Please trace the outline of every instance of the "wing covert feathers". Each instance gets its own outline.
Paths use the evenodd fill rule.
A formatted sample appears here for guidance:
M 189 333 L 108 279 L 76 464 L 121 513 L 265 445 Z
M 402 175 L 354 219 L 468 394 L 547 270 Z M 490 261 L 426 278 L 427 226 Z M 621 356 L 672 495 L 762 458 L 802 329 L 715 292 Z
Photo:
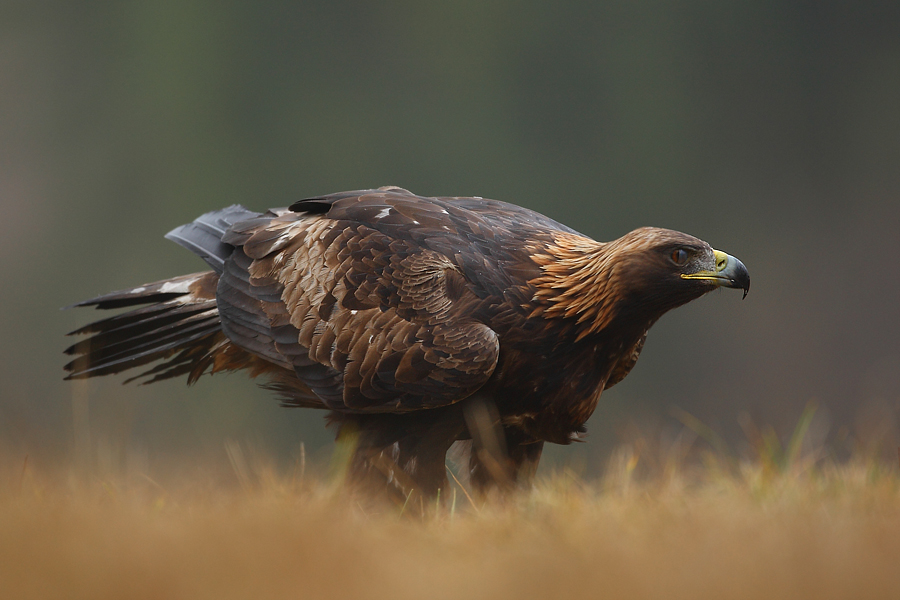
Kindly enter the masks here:
M 266 315 L 278 352 L 289 359 L 298 377 L 332 409 L 366 412 L 402 411 L 446 405 L 467 397 L 490 379 L 500 351 L 497 336 L 488 326 L 467 319 L 453 310 L 454 302 L 448 295 L 448 280 L 459 276 L 454 264 L 444 256 L 355 221 L 340 220 L 309 213 L 285 213 L 266 223 L 236 228 L 227 238 L 240 246 L 226 265 L 226 276 L 234 268 L 247 271 L 249 286 L 241 289 L 257 299 L 254 315 Z M 234 283 L 224 275 L 219 289 L 220 298 L 227 296 Z M 247 350 L 254 341 L 247 336 L 228 336 Z

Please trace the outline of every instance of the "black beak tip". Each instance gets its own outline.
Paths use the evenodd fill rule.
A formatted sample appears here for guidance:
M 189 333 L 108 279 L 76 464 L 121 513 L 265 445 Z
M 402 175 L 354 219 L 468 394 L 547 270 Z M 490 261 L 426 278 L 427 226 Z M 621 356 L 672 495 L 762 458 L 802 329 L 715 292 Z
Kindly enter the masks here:
M 750 288 L 750 280 L 749 275 L 744 269 L 739 278 L 735 282 L 737 288 L 743 289 L 743 293 L 742 300 L 745 299 L 749 292 Z
M 734 287 L 743 289 L 743 294 L 742 299 L 745 299 L 750 289 L 750 275 L 744 264 L 739 260 L 735 259 L 736 264 L 734 265 L 733 278 Z

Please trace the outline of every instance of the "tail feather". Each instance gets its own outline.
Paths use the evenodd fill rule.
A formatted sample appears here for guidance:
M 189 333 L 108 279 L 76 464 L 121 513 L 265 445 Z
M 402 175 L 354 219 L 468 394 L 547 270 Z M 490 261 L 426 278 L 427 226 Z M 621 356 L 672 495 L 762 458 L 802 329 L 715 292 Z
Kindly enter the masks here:
M 65 307 L 64 310 L 71 308 L 93 306 L 99 309 L 111 309 L 169 301 L 189 293 L 192 286 L 211 273 L 207 272 L 201 272 L 175 277 L 157 282 L 144 284 L 131 289 L 112 292 Z M 214 294 L 216 278 L 211 288 Z
M 146 378 L 143 384 L 147 384 L 188 374 L 188 384 L 192 386 L 202 374 L 209 371 L 214 373 L 224 368 L 216 368 L 217 359 L 222 357 L 221 351 L 230 346 L 224 335 L 220 333 L 210 343 L 198 346 L 191 346 L 183 349 L 170 359 L 136 375 L 125 380 L 123 385 L 139 379 Z M 233 369 L 236 365 L 229 365 L 223 369 Z
M 284 365 L 263 344 L 260 356 L 232 343 L 224 334 L 216 296 L 217 286 L 226 261 L 233 254 L 234 246 L 221 241 L 235 224 L 258 218 L 263 215 L 235 205 L 203 215 L 193 222 L 173 230 L 166 237 L 200 255 L 215 270 L 182 276 L 106 294 L 72 305 L 76 307 L 94 306 L 99 309 L 131 308 L 131 310 L 83 326 L 68 334 L 89 336 L 69 346 L 65 353 L 74 357 L 64 368 L 68 373 L 65 379 L 80 379 L 117 373 L 159 361 L 156 365 L 126 380 L 144 379 L 148 383 L 187 374 L 189 385 L 206 372 L 246 370 L 252 378 L 265 373 L 279 381 L 290 381 L 294 397 L 308 398 L 309 406 L 323 406 L 305 386 L 297 380 L 292 369 Z M 261 332 L 253 331 L 251 337 Z
M 71 372 L 67 379 L 80 378 L 116 372 L 166 357 L 170 351 L 178 351 L 186 346 L 220 331 L 217 316 L 204 318 L 200 323 L 182 323 L 159 330 L 149 332 L 142 336 L 111 345 L 96 343 L 94 339 L 87 340 L 70 348 L 70 354 L 78 353 L 82 355 L 68 363 L 64 368 Z
M 161 360 L 165 362 L 131 379 L 154 375 L 154 381 L 197 370 L 196 378 L 212 364 L 212 358 L 206 361 L 200 360 L 224 341 L 215 300 L 215 290 L 218 277 L 213 271 L 184 276 L 140 286 L 130 290 L 115 292 L 76 304 L 75 306 L 96 306 L 100 308 L 139 307 L 128 312 L 97 321 L 74 331 L 68 335 L 91 335 L 66 349 L 65 353 L 76 357 L 64 367 L 68 374 L 66 379 L 79 379 L 115 373 Z
M 204 330 L 193 335 L 181 337 L 169 344 L 165 344 L 140 351 L 132 352 L 115 357 L 97 361 L 90 355 L 84 356 L 69 363 L 65 368 L 72 372 L 63 379 L 82 379 L 91 377 L 118 373 L 128 369 L 144 365 L 169 356 L 185 346 L 199 341 L 204 342 L 208 339 L 215 336 L 217 332 L 208 330 Z M 165 363 L 167 368 L 173 366 L 171 360 Z M 139 379 L 146 374 L 142 373 L 131 379 Z
M 88 344 L 107 347 L 133 340 L 146 334 L 164 330 L 168 327 L 202 315 L 215 307 L 213 306 L 199 305 L 180 305 L 169 301 L 134 310 L 124 314 L 97 321 L 72 332 L 67 335 L 83 335 L 92 333 L 96 334 L 91 338 L 75 344 L 66 350 L 67 354 L 79 353 L 87 349 Z

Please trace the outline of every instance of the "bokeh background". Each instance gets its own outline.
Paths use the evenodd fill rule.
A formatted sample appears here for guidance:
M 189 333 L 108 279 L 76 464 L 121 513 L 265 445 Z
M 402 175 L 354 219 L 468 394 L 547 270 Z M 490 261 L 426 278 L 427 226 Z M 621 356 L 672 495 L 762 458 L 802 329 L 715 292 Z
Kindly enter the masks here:
M 560 1 L 349 2 L 337 0 L 272 1 L 38 2 L 3 0 L 0 14 L 0 446 L 36 461 L 103 460 L 155 465 L 195 456 L 222 456 L 227 439 L 251 444 L 280 461 L 295 456 L 301 441 L 309 452 L 329 452 L 320 413 L 285 409 L 242 375 L 207 377 L 190 390 L 180 380 L 138 388 L 111 377 L 75 384 L 62 382 L 64 334 L 96 316 L 90 311 L 59 308 L 93 295 L 204 268 L 200 260 L 161 237 L 166 231 L 212 209 L 236 202 L 260 210 L 321 193 L 394 184 L 424 195 L 478 195 L 514 202 L 545 213 L 599 240 L 609 240 L 643 224 L 684 230 L 744 260 L 754 284 L 745 302 L 731 290 L 714 293 L 666 316 L 654 328 L 635 371 L 604 397 L 590 424 L 590 443 L 551 451 L 552 462 L 582 461 L 588 473 L 599 472 L 611 449 L 636 434 L 664 440 L 680 431 L 679 410 L 694 415 L 739 451 L 747 442 L 747 422 L 788 437 L 808 403 L 817 406 L 815 434 L 835 454 L 857 450 L 896 452 L 900 380 L 900 3 L 886 2 Z

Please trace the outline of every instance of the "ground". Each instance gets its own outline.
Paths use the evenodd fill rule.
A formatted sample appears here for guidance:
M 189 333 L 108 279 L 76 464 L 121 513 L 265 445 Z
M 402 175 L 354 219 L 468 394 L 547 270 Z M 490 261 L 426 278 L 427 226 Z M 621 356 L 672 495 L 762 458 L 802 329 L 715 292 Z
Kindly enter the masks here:
M 0 479 L 0 577 L 9 598 L 380 598 L 792 598 L 900 598 L 900 479 L 896 465 L 861 460 L 841 465 L 820 461 L 778 465 L 770 461 L 735 462 L 713 458 L 694 465 L 670 465 L 653 475 L 641 476 L 637 455 L 626 451 L 613 460 L 603 479 L 591 482 L 565 469 L 539 481 L 534 491 L 500 499 L 470 499 L 462 487 L 423 513 L 408 506 L 371 504 L 325 474 L 312 474 L 299 464 L 288 470 L 271 468 L 231 447 L 232 484 L 226 484 L 198 466 L 193 476 L 161 481 L 142 473 L 112 478 L 73 469 L 42 470 L 18 457 L 5 456 Z

